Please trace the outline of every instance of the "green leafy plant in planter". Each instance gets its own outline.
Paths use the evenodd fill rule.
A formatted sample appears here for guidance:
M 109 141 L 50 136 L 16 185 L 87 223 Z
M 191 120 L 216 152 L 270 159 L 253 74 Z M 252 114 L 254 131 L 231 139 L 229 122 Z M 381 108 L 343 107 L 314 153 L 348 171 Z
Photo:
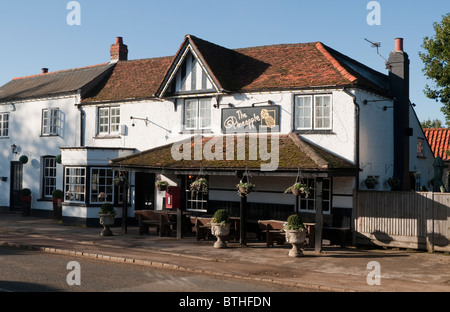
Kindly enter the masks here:
M 160 191 L 166 191 L 169 185 L 170 184 L 166 181 L 163 180 L 155 182 L 155 185 L 159 192 Z
M 197 192 L 197 193 L 201 192 L 206 194 L 209 190 L 208 186 L 208 182 L 206 178 L 199 178 L 192 182 L 190 186 L 190 190 L 193 192 Z
M 288 217 L 287 222 L 284 227 L 284 231 L 286 232 L 286 241 L 292 245 L 292 248 L 289 253 L 289 257 L 299 257 L 303 256 L 303 252 L 300 247 L 303 246 L 306 240 L 306 236 L 307 232 L 305 227 L 303 223 L 302 217 L 298 214 L 293 214 Z
M 214 244 L 214 248 L 225 248 L 227 247 L 225 239 L 230 233 L 230 228 L 231 224 L 229 221 L 229 215 L 227 211 L 223 209 L 218 209 L 215 213 L 211 222 L 211 231 L 212 235 L 216 236 L 218 241 Z
M 108 203 L 104 203 L 101 207 L 99 214 L 100 220 L 100 224 L 104 226 L 104 228 L 102 232 L 101 231 L 101 236 L 112 236 L 113 234 L 111 230 L 110 231 L 110 227 L 114 225 L 116 213 L 113 205 Z
M 211 219 L 211 223 L 218 224 L 222 226 L 229 222 L 229 216 L 228 212 L 224 209 L 220 209 L 215 212 L 215 213 L 212 220 Z
M 398 190 L 399 190 L 400 186 L 400 181 L 399 179 L 395 177 L 392 177 L 388 179 L 388 183 L 391 188 L 391 190 L 395 191 Z
M 256 186 L 253 184 L 249 182 L 243 182 L 241 181 L 240 183 L 235 186 L 238 188 L 238 194 L 242 197 L 248 196 L 248 194 L 252 192 L 255 188 Z
M 64 194 L 63 191 L 59 190 L 54 190 L 52 194 L 53 211 L 55 220 L 56 219 L 59 220 L 62 218 L 62 203 L 64 198 Z
M 303 195 L 306 197 L 304 198 L 309 198 L 310 194 L 311 194 L 311 190 L 306 184 L 300 183 L 295 183 L 295 184 L 288 188 L 285 192 L 286 193 L 291 193 L 297 196 L 299 195 Z
M 376 178 L 372 177 L 368 177 L 364 180 L 365 186 L 366 184 L 367 189 L 371 189 L 371 190 L 375 189 L 378 184 L 378 180 Z

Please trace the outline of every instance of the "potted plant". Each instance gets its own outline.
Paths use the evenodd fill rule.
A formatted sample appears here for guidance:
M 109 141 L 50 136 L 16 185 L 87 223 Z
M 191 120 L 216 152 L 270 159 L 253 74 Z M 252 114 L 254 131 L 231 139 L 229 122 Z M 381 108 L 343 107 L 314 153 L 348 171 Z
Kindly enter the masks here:
M 398 190 L 399 190 L 400 182 L 400 180 L 399 179 L 395 177 L 392 177 L 388 179 L 388 183 L 391 188 L 391 190 L 395 191 Z
M 227 211 L 223 209 L 218 209 L 215 213 L 211 222 L 211 231 L 212 235 L 216 236 L 218 241 L 214 244 L 214 248 L 226 248 L 227 246 L 224 240 L 230 233 L 230 228 L 231 224 L 229 221 L 229 215 Z
M 370 176 L 368 177 L 364 180 L 365 186 L 366 184 L 367 189 L 371 189 L 369 190 L 375 189 L 378 183 L 378 180 L 375 178 Z
M 62 204 L 64 196 L 64 195 L 63 191 L 59 190 L 54 190 L 52 194 L 53 211 L 55 220 L 56 219 L 59 220 L 62 218 Z
M 301 216 L 298 214 L 294 214 L 288 217 L 286 225 L 284 226 L 284 230 L 286 234 L 286 239 L 287 243 L 291 244 L 292 248 L 289 253 L 289 257 L 299 257 L 303 256 L 303 251 L 302 253 L 301 246 L 306 242 L 306 236 L 307 232 L 302 220 Z
M 29 216 L 31 211 L 31 209 L 32 193 L 30 189 L 26 188 L 23 188 L 21 192 L 21 197 L 22 211 L 22 215 L 25 216 Z
M 101 208 L 99 214 L 100 220 L 100 224 L 105 227 L 101 233 L 101 236 L 111 236 L 113 235 L 111 229 L 110 231 L 110 227 L 114 225 L 116 213 L 114 208 L 112 204 L 106 203 L 101 206 Z
M 155 181 L 155 185 L 159 192 L 160 191 L 166 191 L 169 185 L 169 183 L 167 181 L 161 180 L 156 182 Z
M 295 184 L 288 188 L 285 192 L 286 193 L 291 193 L 297 196 L 302 194 L 306 196 L 304 197 L 307 198 L 310 196 L 311 191 L 309 187 L 306 186 L 308 185 L 301 183 L 295 183 Z
M 208 183 L 207 179 L 202 177 L 197 179 L 193 182 L 192 182 L 190 186 L 190 190 L 193 192 L 197 192 L 208 193 Z
M 255 185 L 249 182 L 243 182 L 241 181 L 240 183 L 235 186 L 238 188 L 238 193 L 241 197 L 245 197 L 255 189 Z

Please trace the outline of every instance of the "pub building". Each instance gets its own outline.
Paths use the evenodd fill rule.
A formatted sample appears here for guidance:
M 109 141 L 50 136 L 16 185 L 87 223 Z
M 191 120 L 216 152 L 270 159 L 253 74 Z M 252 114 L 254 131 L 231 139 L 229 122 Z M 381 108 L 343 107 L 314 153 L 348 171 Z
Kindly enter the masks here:
M 295 212 L 302 213 L 304 220 L 315 222 L 317 209 L 325 226 L 352 228 L 353 191 L 367 189 L 364 181 L 367 177 L 376 180 L 375 191 L 390 191 L 387 180 L 393 176 L 400 177 L 402 189 L 411 190 L 427 184 L 432 178 L 433 157 L 425 140 L 424 156 L 416 157 L 413 149 L 423 134 L 412 105 L 399 96 L 409 90 L 408 57 L 398 39 L 386 74 L 378 72 L 320 42 L 272 45 L 237 49 L 229 49 L 188 34 L 174 56 L 134 60 L 128 60 L 128 48 L 119 36 L 111 49 L 111 60 L 107 71 L 92 82 L 73 107 L 77 117 L 75 135 L 60 146 L 62 176 L 55 187 L 64 190 L 63 223 L 98 226 L 98 212 L 103 202 L 115 204 L 118 222 L 125 215 L 131 223 L 136 210 L 151 209 L 158 210 L 179 208 L 194 215 L 212 215 L 217 209 L 226 208 L 232 216 L 240 217 L 242 197 L 238 194 L 236 185 L 243 179 L 253 183 L 256 188 L 246 197 L 245 216 L 250 221 L 274 219 L 283 220 Z M 310 196 L 296 196 L 284 192 L 297 181 L 310 187 Z M 189 187 L 199 176 L 208 180 L 208 192 L 192 192 Z M 170 191 L 158 191 L 154 183 L 164 179 L 170 183 Z M 129 182 L 126 187 L 114 184 L 114 177 L 125 176 Z

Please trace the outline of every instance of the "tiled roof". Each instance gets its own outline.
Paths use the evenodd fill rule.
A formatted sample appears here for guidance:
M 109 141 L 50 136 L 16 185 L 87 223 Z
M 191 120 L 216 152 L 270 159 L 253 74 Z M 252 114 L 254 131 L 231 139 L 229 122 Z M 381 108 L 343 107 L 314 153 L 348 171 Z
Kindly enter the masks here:
M 232 160 L 227 160 L 226 152 L 231 144 L 227 145 L 227 141 L 226 136 L 206 137 L 191 138 L 185 141 L 159 147 L 133 155 L 127 157 L 116 159 L 111 161 L 112 165 L 131 168 L 190 170 L 188 169 L 221 170 L 226 171 L 242 169 L 255 170 L 260 170 L 262 164 L 269 164 L 271 160 L 266 161 L 262 160 L 258 157 L 258 160 L 249 160 L 249 136 L 244 134 L 234 136 L 234 156 Z M 279 135 L 279 153 L 271 153 L 271 138 L 267 139 L 267 144 L 269 148 L 268 154 L 278 158 L 278 166 L 277 170 L 329 170 L 338 169 L 357 170 L 356 166 L 343 159 L 305 141 L 295 134 L 292 133 L 288 135 Z M 202 158 L 197 160 L 194 153 L 197 149 L 202 151 L 210 149 L 218 145 L 214 142 L 219 142 L 223 139 L 223 160 L 214 159 L 210 160 L 205 159 L 204 153 Z M 191 147 L 191 160 L 181 159 L 175 159 L 172 154 L 172 150 L 173 146 L 180 147 L 179 153 L 186 152 L 180 149 L 184 142 Z M 245 146 L 246 155 L 245 160 L 238 160 L 237 146 Z M 240 145 L 245 138 L 245 145 Z M 259 150 L 259 139 L 258 146 L 254 149 Z M 212 153 L 217 152 L 213 149 Z
M 387 76 L 377 72 L 343 55 L 319 42 L 299 44 L 286 44 L 237 49 L 228 49 L 188 34 L 183 43 L 175 56 L 153 59 L 118 62 L 111 76 L 96 93 L 88 95 L 82 102 L 116 101 L 130 99 L 138 99 L 147 98 L 157 94 L 175 69 L 176 63 L 187 44 L 191 44 L 205 64 L 207 69 L 223 91 L 237 92 L 263 91 L 306 88 L 357 86 L 387 95 L 387 89 L 372 81 L 371 77 L 376 77 L 380 80 L 386 80 Z
M 84 98 L 82 102 L 120 101 L 118 100 L 141 99 L 150 98 L 154 96 L 158 89 L 162 80 L 174 57 L 163 57 L 158 58 L 124 61 L 119 61 L 110 75 L 95 89 Z
M 0 102 L 4 102 L 22 100 L 46 96 L 59 95 L 77 91 L 81 89 L 85 92 L 89 90 L 95 83 L 100 78 L 113 66 L 109 64 L 100 64 L 92 66 L 66 70 L 31 76 L 18 78 L 14 79 L 0 88 Z
M 441 157 L 445 161 L 450 160 L 450 155 L 447 154 L 447 151 L 450 150 L 450 129 L 444 128 L 437 129 L 423 129 L 424 133 L 433 152 L 435 157 Z

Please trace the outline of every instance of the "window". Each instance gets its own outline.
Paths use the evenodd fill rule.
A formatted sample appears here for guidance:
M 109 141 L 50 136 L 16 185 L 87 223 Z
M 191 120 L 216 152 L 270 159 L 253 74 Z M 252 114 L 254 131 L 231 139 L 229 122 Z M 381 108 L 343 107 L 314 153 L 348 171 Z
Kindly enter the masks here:
M 90 203 L 113 203 L 114 199 L 114 195 L 113 170 L 106 168 L 91 168 L 91 194 Z
M 307 199 L 303 196 L 299 197 L 300 204 L 299 206 L 301 211 L 316 212 L 316 180 L 311 178 L 303 179 L 303 183 L 304 183 L 310 188 L 311 192 Z M 323 213 L 329 213 L 331 208 L 331 179 L 323 179 Z
M 43 184 L 42 182 L 43 190 L 43 198 L 51 198 L 54 190 L 56 189 L 56 168 L 57 166 L 55 157 L 44 157 L 43 160 Z
M 72 167 L 66 168 L 65 177 L 65 191 L 66 201 L 71 202 L 78 202 L 85 203 L 85 194 L 86 172 L 86 168 Z
M 2 113 L 4 114 L 0 114 L 0 137 L 5 138 L 9 136 L 9 113 Z
M 211 128 L 211 99 L 189 99 L 185 101 L 185 129 L 190 130 L 203 129 L 207 129 Z
M 198 192 L 191 192 L 190 187 L 191 183 L 195 181 L 197 177 L 190 176 L 185 180 L 187 181 L 186 186 L 186 198 L 187 204 L 186 202 L 187 211 L 207 212 L 208 206 L 208 201 L 209 197 L 208 193 Z
M 59 110 L 60 109 L 44 109 L 42 112 L 42 129 L 41 131 L 42 135 L 52 136 L 56 136 L 60 134 L 61 125 L 60 120 L 61 122 L 61 114 Z
M 298 130 L 330 130 L 332 127 L 332 119 L 331 115 L 332 109 L 332 95 L 304 95 L 295 97 L 295 128 Z
M 98 133 L 101 135 L 118 134 L 120 130 L 120 107 L 109 107 L 107 108 L 99 108 L 98 116 L 99 116 L 99 123 Z

